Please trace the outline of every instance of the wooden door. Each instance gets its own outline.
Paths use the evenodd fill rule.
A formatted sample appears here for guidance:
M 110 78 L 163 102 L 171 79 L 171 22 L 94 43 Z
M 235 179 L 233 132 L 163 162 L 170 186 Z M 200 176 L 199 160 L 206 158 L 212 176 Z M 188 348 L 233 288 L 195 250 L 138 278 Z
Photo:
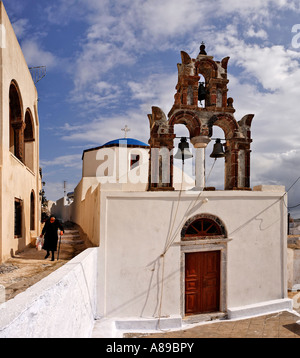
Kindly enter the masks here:
M 190 253 L 185 254 L 185 314 L 188 315 L 213 312 L 219 311 L 220 295 L 220 250 L 216 251 L 213 251 Z

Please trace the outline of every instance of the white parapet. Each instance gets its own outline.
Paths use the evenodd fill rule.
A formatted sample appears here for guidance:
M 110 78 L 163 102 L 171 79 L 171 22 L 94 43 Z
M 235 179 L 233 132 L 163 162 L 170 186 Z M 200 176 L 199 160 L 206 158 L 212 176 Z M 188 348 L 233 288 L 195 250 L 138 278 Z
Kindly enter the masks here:
M 239 307 L 229 308 L 228 311 L 228 319 L 240 319 L 242 318 L 256 316 L 268 314 L 285 310 L 292 311 L 293 309 L 293 300 L 286 298 L 285 299 L 281 299 L 264 302 L 257 304 L 247 305 Z

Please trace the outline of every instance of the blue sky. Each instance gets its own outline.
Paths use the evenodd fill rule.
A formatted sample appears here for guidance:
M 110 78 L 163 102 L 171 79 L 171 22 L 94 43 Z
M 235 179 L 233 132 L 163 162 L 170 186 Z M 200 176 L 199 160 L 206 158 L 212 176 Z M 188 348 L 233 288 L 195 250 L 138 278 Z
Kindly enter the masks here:
M 276 0 L 253 0 L 249 2 L 234 0 L 108 0 L 4 0 L 4 5 L 12 23 L 29 66 L 47 66 L 47 75 L 37 85 L 39 96 L 40 142 L 40 159 L 46 184 L 45 191 L 48 199 L 55 200 L 63 196 L 63 181 L 67 181 L 67 190 L 72 191 L 81 178 L 81 156 L 83 150 L 123 136 L 121 129 L 127 124 L 130 128 L 129 136 L 147 142 L 149 138 L 149 127 L 147 115 L 153 106 L 158 106 L 167 114 L 173 105 L 177 75 L 177 63 L 181 62 L 180 51 L 184 51 L 194 58 L 198 55 L 200 43 L 205 41 L 207 53 L 218 60 L 230 55 L 228 67 L 229 95 L 234 98 L 235 117 L 238 121 L 247 113 L 255 114 L 252 125 L 251 185 L 264 184 L 281 184 L 289 188 L 300 175 L 300 49 L 292 27 L 300 22 L 300 7 L 298 1 Z M 218 161 L 211 174 L 208 185 L 222 186 L 224 162 Z M 289 192 L 289 206 L 300 203 L 300 179 Z M 175 130 L 178 135 L 186 134 L 185 129 L 176 126 Z M 207 171 L 212 164 L 207 157 Z M 208 152 L 213 148 L 211 142 Z

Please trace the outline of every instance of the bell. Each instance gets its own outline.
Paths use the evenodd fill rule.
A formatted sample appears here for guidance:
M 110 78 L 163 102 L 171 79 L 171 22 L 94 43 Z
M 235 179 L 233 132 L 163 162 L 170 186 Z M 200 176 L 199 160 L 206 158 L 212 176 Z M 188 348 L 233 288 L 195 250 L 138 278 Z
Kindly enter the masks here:
M 223 149 L 223 145 L 221 144 L 221 140 L 218 138 L 216 141 L 214 145 L 213 150 L 210 156 L 212 158 L 218 158 L 225 157 L 225 153 Z
M 178 150 L 174 157 L 176 159 L 180 159 L 184 162 L 185 159 L 189 159 L 193 157 L 193 156 L 189 149 L 189 144 L 187 143 L 187 139 L 184 137 L 182 137 L 178 146 Z
M 205 100 L 207 92 L 206 94 L 206 90 L 203 83 L 201 82 L 199 83 L 198 92 L 198 99 L 201 103 L 202 100 Z

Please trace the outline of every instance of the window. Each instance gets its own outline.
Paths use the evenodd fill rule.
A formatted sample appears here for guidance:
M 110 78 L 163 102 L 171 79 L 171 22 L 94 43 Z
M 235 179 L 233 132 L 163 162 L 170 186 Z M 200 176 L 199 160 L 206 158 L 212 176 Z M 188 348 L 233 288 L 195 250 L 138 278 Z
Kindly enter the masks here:
M 135 168 L 135 167 L 139 166 L 139 164 L 140 156 L 136 154 L 131 154 L 130 169 L 130 170 Z
M 18 238 L 22 236 L 22 217 L 23 205 L 23 201 L 19 199 L 15 198 L 15 217 L 14 234 L 15 238 Z
M 201 218 L 191 223 L 188 227 L 185 234 L 186 237 L 197 236 L 218 236 L 222 234 L 220 226 L 212 220 L 210 219 L 205 218 Z
M 25 148 L 24 155 L 24 161 L 25 165 L 33 171 L 34 169 L 34 138 L 33 121 L 31 113 L 29 109 L 27 109 L 25 117 L 24 141 Z
M 35 228 L 35 199 L 34 194 L 35 193 L 31 192 L 30 201 L 30 230 L 34 230 Z
M 192 240 L 209 238 L 212 239 L 216 239 L 227 238 L 227 231 L 223 222 L 217 217 L 213 215 L 209 214 L 198 214 L 188 220 L 183 227 L 181 232 L 181 236 L 182 240 Z
M 24 122 L 22 118 L 22 114 L 21 97 L 20 98 L 18 87 L 16 83 L 12 82 L 10 86 L 9 95 L 9 109 L 10 125 L 9 142 L 9 146 L 10 150 L 17 158 L 23 162 L 24 143 L 23 138 Z

